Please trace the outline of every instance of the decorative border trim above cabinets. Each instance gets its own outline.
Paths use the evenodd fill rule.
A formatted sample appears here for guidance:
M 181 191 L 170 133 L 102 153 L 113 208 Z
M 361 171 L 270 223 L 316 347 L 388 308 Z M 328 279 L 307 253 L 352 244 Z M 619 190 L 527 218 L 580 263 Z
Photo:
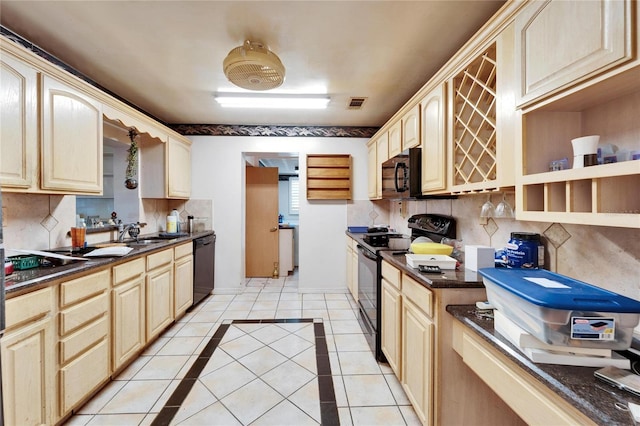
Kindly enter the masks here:
M 208 136 L 251 136 L 284 137 L 337 137 L 360 138 L 370 138 L 380 129 L 376 127 L 325 126 L 291 126 L 269 125 L 238 125 L 216 124 L 168 124 L 168 127 L 181 134 L 187 136 L 201 135 Z

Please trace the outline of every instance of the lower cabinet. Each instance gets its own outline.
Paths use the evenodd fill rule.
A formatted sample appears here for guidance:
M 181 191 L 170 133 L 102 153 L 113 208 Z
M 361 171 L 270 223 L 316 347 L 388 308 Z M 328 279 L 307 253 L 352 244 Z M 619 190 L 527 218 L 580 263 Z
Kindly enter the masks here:
M 174 319 L 174 300 L 173 249 L 167 249 L 147 256 L 146 291 L 146 336 L 147 342 L 160 334 Z
M 357 303 L 358 299 L 358 256 L 357 241 L 348 236 L 347 235 L 346 243 L 347 241 L 346 250 L 346 277 L 347 287 L 353 298 Z
M 174 280 L 175 284 L 174 295 L 174 318 L 180 317 L 193 303 L 193 243 L 190 242 L 174 248 Z
M 412 403 L 415 411 L 423 424 L 432 424 L 433 406 L 433 358 L 434 322 L 407 298 L 404 298 L 402 305 L 402 384 L 407 396 Z
M 400 380 L 403 376 L 401 370 L 401 345 L 402 315 L 401 294 L 397 287 L 391 284 L 387 279 L 383 278 L 381 292 L 382 290 L 381 313 L 382 317 L 381 350 L 384 353 L 391 368 Z
M 146 343 L 145 304 L 145 264 L 144 257 L 113 267 L 112 314 L 112 371 L 117 371 L 142 349 Z
M 2 365 L 2 393 L 4 412 L 4 425 L 37 425 L 54 423 L 56 394 L 55 380 L 56 374 L 55 346 L 54 297 L 53 288 L 50 287 L 7 300 L 5 308 L 6 322 L 6 333 L 0 342 Z
M 111 283 L 111 268 L 59 284 L 59 335 L 58 352 L 59 356 L 58 393 L 59 408 L 58 418 L 65 416 L 85 398 L 110 378 L 110 354 L 109 321 L 110 304 L 108 291 Z

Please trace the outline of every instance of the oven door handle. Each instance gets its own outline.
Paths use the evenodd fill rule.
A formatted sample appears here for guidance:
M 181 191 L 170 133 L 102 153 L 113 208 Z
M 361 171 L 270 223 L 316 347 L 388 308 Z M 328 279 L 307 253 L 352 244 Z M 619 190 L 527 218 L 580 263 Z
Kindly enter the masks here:
M 369 250 L 363 246 L 361 245 L 357 245 L 357 247 L 362 254 L 363 256 L 367 257 L 367 258 L 375 261 L 377 260 L 377 256 Z

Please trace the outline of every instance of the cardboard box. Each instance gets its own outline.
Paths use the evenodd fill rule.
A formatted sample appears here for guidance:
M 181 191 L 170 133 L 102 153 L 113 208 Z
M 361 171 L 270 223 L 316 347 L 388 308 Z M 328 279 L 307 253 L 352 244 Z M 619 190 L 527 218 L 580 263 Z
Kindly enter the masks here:
M 494 267 L 495 261 L 495 251 L 493 247 L 478 245 L 465 245 L 465 268 L 477 271 L 482 268 Z

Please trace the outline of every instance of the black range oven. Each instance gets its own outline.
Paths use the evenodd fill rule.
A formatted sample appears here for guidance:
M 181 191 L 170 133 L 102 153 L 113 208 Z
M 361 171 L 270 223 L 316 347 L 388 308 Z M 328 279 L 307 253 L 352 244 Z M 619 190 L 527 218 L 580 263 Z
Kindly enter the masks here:
M 381 279 L 382 251 L 390 251 L 397 255 L 402 256 L 409 251 L 411 241 L 418 237 L 426 237 L 435 242 L 441 242 L 444 237 L 456 239 L 456 223 L 453 217 L 431 214 L 418 214 L 408 219 L 408 226 L 411 230 L 411 238 L 400 234 L 383 233 L 363 234 L 358 241 L 358 295 L 359 313 L 358 320 L 377 361 L 383 362 L 387 361 L 381 349 Z
M 358 245 L 358 286 L 359 322 L 367 340 L 377 360 L 387 362 L 382 352 L 379 332 L 381 324 L 380 302 L 381 298 L 381 263 L 382 259 L 380 252 L 385 250 L 397 252 L 401 256 L 409 250 L 410 238 L 397 234 L 389 234 L 388 242 L 384 242 L 384 246 L 372 245 L 363 240 L 368 236 L 365 235 Z M 374 239 L 368 238 L 374 244 L 380 244 Z

